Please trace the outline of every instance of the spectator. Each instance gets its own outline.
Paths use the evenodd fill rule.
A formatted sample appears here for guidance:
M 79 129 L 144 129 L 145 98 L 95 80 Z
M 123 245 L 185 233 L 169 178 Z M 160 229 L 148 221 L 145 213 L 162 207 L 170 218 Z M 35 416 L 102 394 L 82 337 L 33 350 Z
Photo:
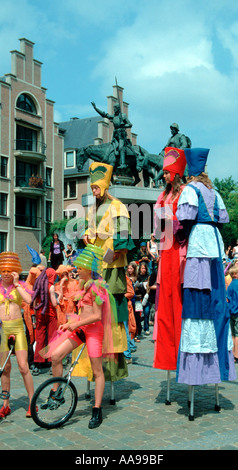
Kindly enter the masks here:
M 73 248 L 71 244 L 67 244 L 67 249 L 66 254 L 65 256 L 67 260 L 67 264 L 72 265 L 73 265 L 73 258 L 76 254 L 76 252 Z
M 236 244 L 233 248 L 232 253 L 233 259 L 238 259 L 238 241 L 237 239 Z
M 146 289 L 147 284 L 149 276 L 148 267 L 147 263 L 143 262 L 142 262 L 139 267 L 138 278 L 138 284 L 137 282 L 135 291 L 137 295 L 139 295 L 142 301 L 143 312 L 144 320 L 144 333 L 147 335 L 151 334 L 150 333 L 149 328 L 149 324 L 150 306 L 148 302 L 148 297 Z
M 157 266 L 159 254 L 158 251 L 158 246 L 155 240 L 155 238 L 154 234 L 151 234 L 150 240 L 147 243 L 147 252 L 150 260 L 149 263 L 149 270 L 151 274 L 154 271 L 152 270 L 157 270 Z
M 150 261 L 148 256 L 146 246 L 146 242 L 141 242 L 140 247 L 140 249 L 137 254 L 137 260 L 139 263 L 139 264 L 143 262 L 149 264 L 149 260 Z
M 235 363 L 238 363 L 238 266 L 234 266 L 229 270 L 232 280 L 227 289 L 227 298 L 230 317 L 231 328 L 233 344 L 233 351 L 234 359 Z
M 40 255 L 39 255 L 41 259 L 41 260 L 40 264 L 44 266 L 46 269 L 47 265 L 47 259 L 45 255 L 45 250 L 43 249 L 40 250 Z
M 66 253 L 65 248 L 63 242 L 59 239 L 58 234 L 54 233 L 53 235 L 53 239 L 50 245 L 50 249 L 48 261 L 50 262 L 52 268 L 55 270 L 59 267 L 59 265 L 63 264 L 64 258 L 63 253 L 67 254 Z

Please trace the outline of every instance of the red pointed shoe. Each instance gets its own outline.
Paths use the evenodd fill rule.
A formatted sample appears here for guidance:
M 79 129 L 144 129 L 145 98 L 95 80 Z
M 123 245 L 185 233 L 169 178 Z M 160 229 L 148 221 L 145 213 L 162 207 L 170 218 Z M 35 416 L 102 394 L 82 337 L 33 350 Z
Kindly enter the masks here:
M 11 410 L 9 406 L 6 407 L 2 406 L 2 408 L 0 410 L 0 418 L 6 418 L 6 416 L 8 416 L 11 412 Z

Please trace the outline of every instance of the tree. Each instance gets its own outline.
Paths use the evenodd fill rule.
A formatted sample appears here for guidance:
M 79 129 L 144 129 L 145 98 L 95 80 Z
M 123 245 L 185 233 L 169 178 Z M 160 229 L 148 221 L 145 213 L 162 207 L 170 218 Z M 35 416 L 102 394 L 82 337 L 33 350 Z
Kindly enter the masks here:
M 228 212 L 230 221 L 229 224 L 224 224 L 221 230 L 221 232 L 226 248 L 230 245 L 234 246 L 238 237 L 238 183 L 234 181 L 231 176 L 228 178 L 219 180 L 218 178 L 215 178 L 213 182 L 215 188 L 221 196 Z

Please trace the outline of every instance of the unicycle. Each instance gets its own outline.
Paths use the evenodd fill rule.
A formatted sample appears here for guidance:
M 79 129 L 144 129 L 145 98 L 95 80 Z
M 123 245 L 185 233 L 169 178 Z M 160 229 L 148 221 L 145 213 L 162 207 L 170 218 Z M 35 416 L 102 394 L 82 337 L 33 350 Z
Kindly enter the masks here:
M 15 339 L 16 341 L 15 335 L 10 335 L 8 338 L 8 348 L 9 350 L 6 358 L 3 364 L 0 368 L 0 377 L 1 377 L 5 369 L 6 364 L 8 360 L 12 354 L 15 355 Z M 4 400 L 8 399 L 10 398 L 10 394 L 9 391 L 3 390 L 2 391 L 0 394 L 0 398 Z
M 77 405 L 78 398 L 78 394 L 75 386 L 71 379 L 72 372 L 87 343 L 84 343 L 70 369 L 65 377 L 52 377 L 40 385 L 34 393 L 31 403 L 31 414 L 35 423 L 42 428 L 51 429 L 59 427 L 65 424 L 73 415 Z M 58 384 L 57 391 L 52 395 L 52 386 L 57 383 Z

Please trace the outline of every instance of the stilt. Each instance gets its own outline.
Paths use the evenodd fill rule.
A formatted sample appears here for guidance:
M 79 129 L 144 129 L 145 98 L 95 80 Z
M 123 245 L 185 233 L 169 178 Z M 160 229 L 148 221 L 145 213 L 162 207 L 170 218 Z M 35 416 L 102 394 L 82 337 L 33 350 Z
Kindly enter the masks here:
M 171 405 L 170 396 L 170 372 L 168 369 L 167 374 L 167 397 L 165 403 L 167 405 Z
M 215 384 L 216 401 L 215 407 L 215 411 L 218 411 L 219 412 L 221 408 L 220 409 L 219 400 L 219 395 L 218 384 Z
M 87 400 L 91 398 L 90 386 L 90 382 L 88 379 L 87 384 L 87 388 L 85 394 L 85 399 Z
M 114 382 L 111 381 L 111 396 L 110 403 L 111 405 L 115 405 L 115 401 L 114 388 Z
M 194 419 L 194 386 L 189 386 L 189 421 L 193 421 Z

